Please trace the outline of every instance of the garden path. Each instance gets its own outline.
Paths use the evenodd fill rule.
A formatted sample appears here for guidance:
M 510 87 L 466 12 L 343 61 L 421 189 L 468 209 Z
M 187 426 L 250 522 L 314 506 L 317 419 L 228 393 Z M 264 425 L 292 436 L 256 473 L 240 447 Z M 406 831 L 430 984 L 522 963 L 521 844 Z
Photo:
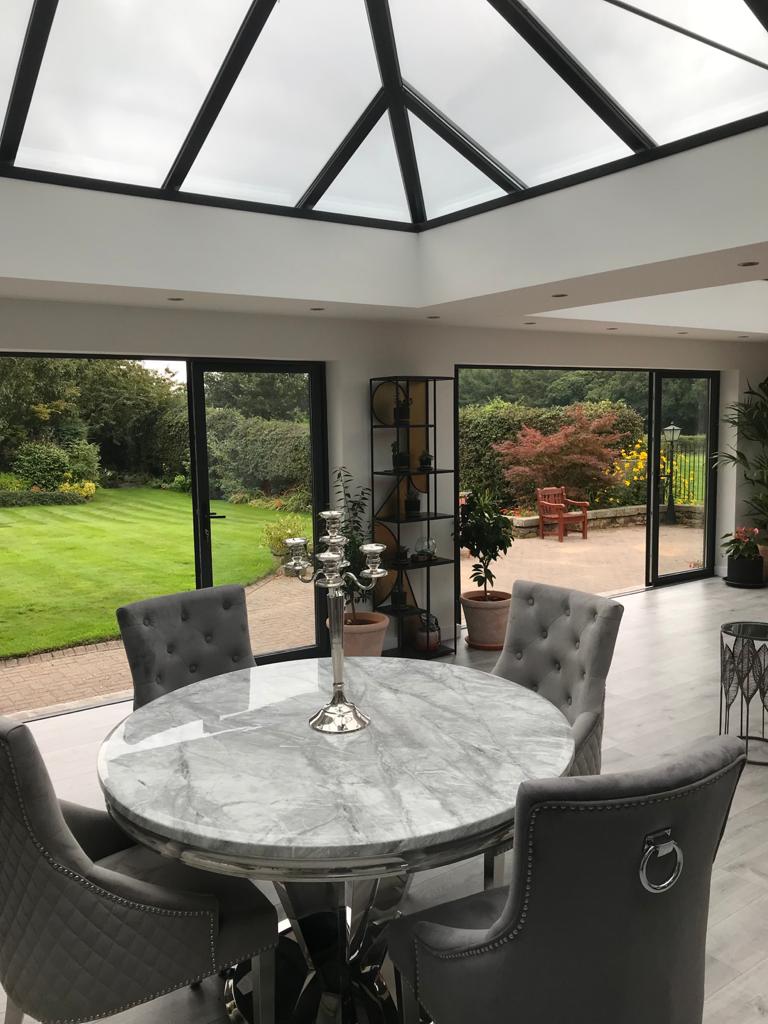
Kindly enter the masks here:
M 540 579 L 554 584 L 611 595 L 644 586 L 645 527 L 639 526 L 593 531 L 586 542 L 574 534 L 560 544 L 553 538 L 516 540 L 507 556 L 496 563 L 497 588 L 509 590 L 516 578 Z M 71 709 L 128 697 L 133 689 L 122 643 L 118 640 L 0 662 L 0 714 L 25 714 L 42 709 Z M 256 654 L 311 643 L 313 629 L 312 588 L 277 575 L 246 588 L 253 649 Z M 665 554 L 663 571 L 685 570 L 700 555 L 701 531 L 683 527 L 661 527 L 661 547 Z M 464 553 L 461 561 L 462 589 L 470 589 L 469 574 L 472 560 Z
M 116 640 L 0 661 L 0 714 L 17 714 L 42 709 L 71 709 L 129 697 L 133 694 L 130 673 L 121 640 Z M 247 602 L 253 653 L 262 654 L 289 646 L 305 646 L 313 641 L 313 589 L 281 576 L 272 576 L 246 588 Z

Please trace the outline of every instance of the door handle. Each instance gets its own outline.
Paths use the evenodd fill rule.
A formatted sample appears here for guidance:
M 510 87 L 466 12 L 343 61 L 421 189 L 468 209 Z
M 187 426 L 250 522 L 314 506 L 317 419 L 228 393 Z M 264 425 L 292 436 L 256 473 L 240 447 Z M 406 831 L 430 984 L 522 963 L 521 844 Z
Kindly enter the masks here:
M 208 515 L 209 519 L 225 519 L 226 515 L 224 514 L 210 513 L 210 511 Z

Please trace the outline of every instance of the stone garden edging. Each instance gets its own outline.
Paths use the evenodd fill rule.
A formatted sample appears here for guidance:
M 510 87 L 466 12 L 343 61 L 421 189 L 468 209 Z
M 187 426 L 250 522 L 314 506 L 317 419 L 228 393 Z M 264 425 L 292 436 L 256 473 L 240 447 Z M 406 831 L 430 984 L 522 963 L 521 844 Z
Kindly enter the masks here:
M 612 529 L 646 524 L 646 505 L 633 505 L 593 509 L 588 511 L 587 516 L 590 529 Z M 514 538 L 523 539 L 537 536 L 539 518 L 537 514 L 522 516 L 508 516 L 512 523 Z M 690 505 L 675 505 L 679 525 L 695 526 L 704 525 L 704 506 Z M 662 505 L 659 512 L 662 517 L 665 510 Z

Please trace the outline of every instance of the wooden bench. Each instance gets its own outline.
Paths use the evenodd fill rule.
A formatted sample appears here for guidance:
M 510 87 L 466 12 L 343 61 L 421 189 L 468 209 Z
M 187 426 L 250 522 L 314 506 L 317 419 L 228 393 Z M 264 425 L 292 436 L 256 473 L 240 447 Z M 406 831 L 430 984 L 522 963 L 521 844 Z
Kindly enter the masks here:
M 536 489 L 539 520 L 538 529 L 539 537 L 544 540 L 546 527 L 552 526 L 556 529 L 558 541 L 562 542 L 567 532 L 580 532 L 583 539 L 587 540 L 588 530 L 588 516 L 589 502 L 567 499 L 565 487 L 546 487 Z

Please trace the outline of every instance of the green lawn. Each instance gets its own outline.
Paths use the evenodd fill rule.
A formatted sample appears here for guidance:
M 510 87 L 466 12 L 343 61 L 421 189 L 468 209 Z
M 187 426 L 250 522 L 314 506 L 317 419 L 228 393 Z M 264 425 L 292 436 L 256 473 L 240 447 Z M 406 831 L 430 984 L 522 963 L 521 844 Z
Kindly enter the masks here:
M 100 489 L 90 504 L 75 506 L 47 506 L 0 509 L 0 658 L 117 637 L 115 610 L 119 605 L 150 596 L 190 589 L 195 587 L 191 502 L 189 495 L 147 488 Z M 263 527 L 277 518 L 278 512 L 213 500 L 211 510 L 228 518 L 212 522 L 214 583 L 250 583 L 272 572 L 277 562 L 263 542 Z

